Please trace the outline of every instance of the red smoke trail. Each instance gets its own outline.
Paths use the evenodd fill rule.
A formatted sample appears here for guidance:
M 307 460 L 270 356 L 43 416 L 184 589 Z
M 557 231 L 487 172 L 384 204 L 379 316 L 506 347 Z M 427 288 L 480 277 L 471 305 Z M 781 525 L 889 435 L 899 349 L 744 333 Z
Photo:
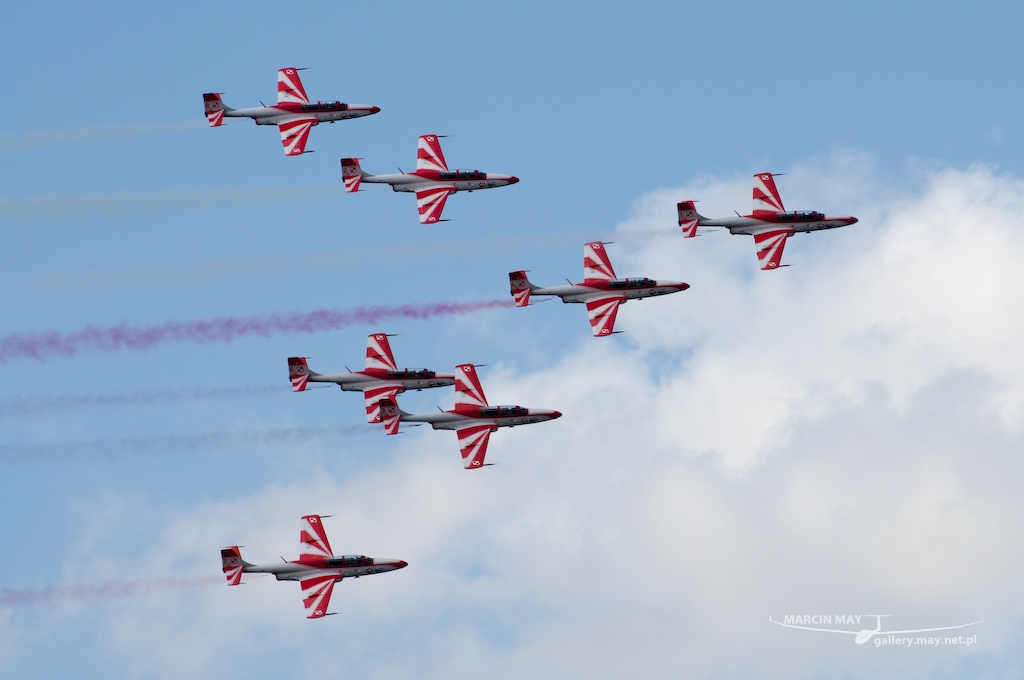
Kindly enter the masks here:
M 265 337 L 280 333 L 313 333 L 340 329 L 354 324 L 368 325 L 394 319 L 424 319 L 436 316 L 462 314 L 499 307 L 511 306 L 511 301 L 494 300 L 416 305 L 358 307 L 351 309 L 324 309 L 303 313 L 281 313 L 244 317 L 221 317 L 206 321 L 172 322 L 150 326 L 134 327 L 123 324 L 106 328 L 88 326 L 79 331 L 65 334 L 58 332 L 16 333 L 0 338 L 0 363 L 21 358 L 45 359 L 52 356 L 69 357 L 88 351 L 116 352 L 123 349 L 146 350 L 167 342 L 193 342 L 198 343 L 229 342 L 241 336 L 256 335 Z
M 18 589 L 6 588 L 0 590 L 0 608 L 4 608 L 85 601 L 100 598 L 107 599 L 147 595 L 216 584 L 224 581 L 223 576 L 203 576 L 171 578 L 141 579 L 126 581 L 112 581 L 96 584 L 85 584 Z

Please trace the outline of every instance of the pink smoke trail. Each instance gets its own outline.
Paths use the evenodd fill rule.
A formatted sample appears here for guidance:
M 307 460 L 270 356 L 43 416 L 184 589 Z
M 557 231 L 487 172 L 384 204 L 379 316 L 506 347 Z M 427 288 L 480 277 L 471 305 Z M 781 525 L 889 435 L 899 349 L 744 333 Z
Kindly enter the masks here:
M 8 608 L 20 606 L 54 605 L 70 602 L 77 602 L 99 599 L 122 598 L 148 595 L 211 585 L 224 582 L 223 576 L 197 576 L 190 577 L 143 579 L 124 581 L 111 581 L 95 584 L 83 584 L 34 588 L 5 588 L 0 591 L 0 608 Z
M 424 319 L 436 316 L 464 314 L 487 309 L 511 306 L 512 301 L 493 300 L 489 301 L 451 302 L 416 305 L 358 307 L 351 309 L 323 309 L 302 313 L 280 313 L 242 317 L 222 317 L 204 321 L 172 322 L 149 326 L 135 327 L 123 324 L 105 328 L 90 326 L 75 332 L 14 333 L 0 338 L 0 363 L 22 358 L 41 360 L 54 356 L 69 357 L 88 351 L 115 352 L 125 349 L 146 350 L 167 342 L 226 343 L 243 336 L 256 335 L 264 337 L 280 333 L 313 333 L 340 329 L 354 324 L 367 325 L 395 319 Z

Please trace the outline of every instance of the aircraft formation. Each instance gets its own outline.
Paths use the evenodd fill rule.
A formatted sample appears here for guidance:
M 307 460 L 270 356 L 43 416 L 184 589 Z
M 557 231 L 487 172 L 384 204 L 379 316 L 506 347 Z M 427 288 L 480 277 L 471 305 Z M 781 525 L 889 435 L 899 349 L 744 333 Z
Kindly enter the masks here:
M 560 411 L 512 405 L 490 406 L 473 363 L 458 364 L 450 374 L 427 369 L 398 368 L 386 333 L 372 333 L 368 336 L 364 370 L 322 374 L 311 371 L 305 357 L 289 357 L 287 361 L 293 392 L 305 392 L 311 383 L 334 383 L 343 391 L 362 391 L 368 424 L 382 425 L 387 436 L 399 434 L 401 423 L 428 424 L 434 429 L 455 431 L 464 466 L 468 471 L 492 465 L 485 462 L 490 435 L 500 428 L 540 423 L 562 417 Z M 301 517 L 299 559 L 256 566 L 243 560 L 238 545 L 221 550 L 223 572 L 230 586 L 239 585 L 247 574 L 273 574 L 277 580 L 299 581 L 308 618 L 321 618 L 330 614 L 327 610 L 336 581 L 402 569 L 408 562 L 355 555 L 334 556 L 319 514 Z M 626 302 L 686 291 L 689 283 L 643 277 L 618 278 L 603 241 L 584 243 L 584 275 L 582 283 L 542 287 L 530 282 L 525 269 L 508 273 L 514 307 L 535 305 L 535 298 L 560 298 L 563 303 L 579 303 L 586 307 L 593 337 L 606 337 L 621 332 L 615 330 L 618 308 Z M 753 176 L 753 211 L 747 216 L 708 218 L 698 213 L 693 199 L 677 203 L 678 223 L 685 238 L 697 237 L 699 229 L 728 229 L 730 233 L 753 236 L 761 270 L 780 269 L 785 240 L 797 233 L 832 229 L 857 223 L 855 216 L 831 216 L 815 211 L 786 211 L 774 180 L 778 173 L 761 172 Z M 373 175 L 363 170 L 358 158 L 347 157 L 340 160 L 345 192 L 360 192 L 362 184 L 389 184 L 394 192 L 415 193 L 420 224 L 441 223 L 446 201 L 451 194 L 508 186 L 520 182 L 516 176 L 471 170 L 450 170 L 441 149 L 440 134 L 419 136 L 415 171 Z M 226 107 L 219 92 L 203 94 L 206 115 L 211 127 L 220 127 L 226 118 L 250 118 L 258 125 L 278 125 L 286 157 L 309 153 L 306 147 L 312 126 L 378 114 L 380 107 L 309 100 L 296 67 L 279 69 L 277 105 L 237 109 Z M 408 413 L 398 406 L 398 396 L 409 390 L 433 389 L 454 386 L 454 408 L 431 413 Z

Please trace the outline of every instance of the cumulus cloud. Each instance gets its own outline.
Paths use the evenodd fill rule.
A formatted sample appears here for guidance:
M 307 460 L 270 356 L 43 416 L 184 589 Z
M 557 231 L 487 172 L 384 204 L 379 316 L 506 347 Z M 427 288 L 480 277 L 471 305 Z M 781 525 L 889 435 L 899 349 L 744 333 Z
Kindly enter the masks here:
M 878 183 L 864 157 L 797 167 L 779 187 L 803 206 L 864 217 L 854 227 L 790 239 L 781 271 L 760 272 L 751 239 L 718 232 L 693 240 L 640 241 L 618 247 L 612 254 L 619 273 L 687 279 L 694 287 L 683 294 L 623 306 L 618 322 L 628 335 L 585 340 L 549 368 L 524 374 L 512 363 L 487 369 L 483 381 L 492 402 L 557 408 L 566 414 L 559 421 L 495 433 L 486 470 L 462 471 L 453 434 L 420 428 L 395 443 L 395 458 L 338 478 L 314 470 L 303 483 L 273 485 L 241 498 L 217 500 L 167 519 L 140 566 L 172 560 L 190 573 L 217 569 L 216 548 L 244 543 L 246 558 L 265 560 L 295 555 L 297 518 L 310 511 L 338 515 L 327 525 L 336 551 L 407 559 L 407 570 L 339 584 L 333 609 L 344 614 L 315 623 L 304 620 L 297 587 L 264 579 L 239 588 L 168 597 L 158 621 L 134 607 L 115 611 L 102 628 L 139 675 L 204 677 L 259 671 L 271 649 L 305 674 L 340 666 L 354 673 L 426 677 L 681 677 L 731 677 L 878 676 L 922 677 L 960 663 L 1000 673 L 1021 623 L 1024 598 L 1020 593 L 1023 459 L 1024 367 L 1019 346 L 1024 236 L 1016 223 L 1024 205 L 1024 182 L 986 167 L 932 171 L 908 194 L 871 189 Z M 894 650 L 857 646 L 847 637 L 787 630 L 768 624 L 768 616 L 800 613 L 893 614 L 900 628 L 953 625 L 983 618 L 977 649 Z M 622 230 L 672 231 L 674 202 L 683 196 L 743 210 L 750 199 L 747 178 L 709 179 L 642 197 Z M 564 324 L 586 323 L 566 307 Z

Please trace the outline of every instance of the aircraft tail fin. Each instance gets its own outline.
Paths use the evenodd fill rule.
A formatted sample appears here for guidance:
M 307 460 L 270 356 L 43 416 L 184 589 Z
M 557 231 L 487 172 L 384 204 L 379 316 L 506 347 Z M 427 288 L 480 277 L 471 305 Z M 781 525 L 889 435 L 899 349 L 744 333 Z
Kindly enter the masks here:
M 238 546 L 230 546 L 221 550 L 222 560 L 222 570 L 225 575 L 229 586 L 240 585 L 244 569 L 255 566 L 243 560 Z
M 540 288 L 529 281 L 525 271 L 522 270 L 509 273 L 510 283 L 510 291 L 517 307 L 523 307 L 529 304 L 531 292 Z
M 697 228 L 700 220 L 706 219 L 696 211 L 694 201 L 687 200 L 677 203 L 678 219 L 678 223 L 682 230 L 684 237 L 691 238 L 697 236 Z
M 222 125 L 225 113 L 234 110 L 224 104 L 219 93 L 206 93 L 203 95 L 205 112 L 209 122 L 210 127 L 217 127 Z
M 301 392 L 307 390 L 307 384 L 310 378 L 321 374 L 309 370 L 306 357 L 288 357 L 288 363 L 289 373 L 292 386 L 293 392 Z
M 387 435 L 399 434 L 399 427 L 402 417 L 412 415 L 400 409 L 395 401 L 390 398 L 379 400 L 380 417 L 385 429 Z
M 347 192 L 355 192 L 359 190 L 361 179 L 373 176 L 363 171 L 357 158 L 343 158 L 341 161 L 342 174 L 345 186 Z

